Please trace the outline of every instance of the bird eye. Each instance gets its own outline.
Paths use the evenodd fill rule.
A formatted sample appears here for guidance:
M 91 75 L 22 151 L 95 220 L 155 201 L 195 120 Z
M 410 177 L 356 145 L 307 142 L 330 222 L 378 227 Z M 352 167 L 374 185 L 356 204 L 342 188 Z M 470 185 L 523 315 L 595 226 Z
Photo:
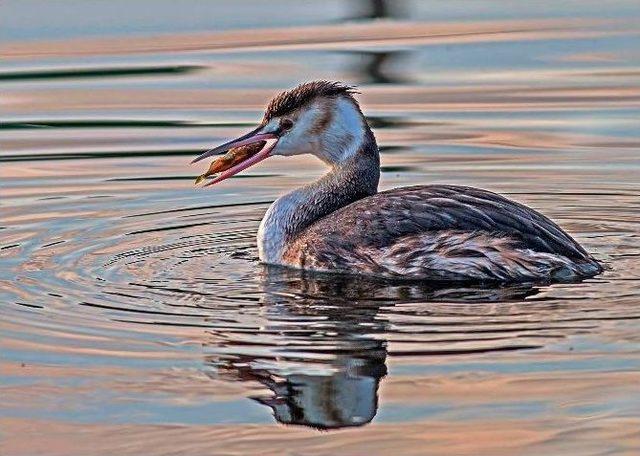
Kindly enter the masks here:
M 280 120 L 280 127 L 283 131 L 287 131 L 291 129 L 293 126 L 293 122 L 292 120 L 287 118 L 284 118 Z

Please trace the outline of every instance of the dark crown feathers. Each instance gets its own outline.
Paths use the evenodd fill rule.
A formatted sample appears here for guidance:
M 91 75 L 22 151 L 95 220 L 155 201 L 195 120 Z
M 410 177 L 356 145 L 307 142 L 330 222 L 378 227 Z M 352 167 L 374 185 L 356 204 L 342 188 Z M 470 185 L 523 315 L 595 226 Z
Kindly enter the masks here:
M 338 82 L 321 80 L 304 83 L 290 90 L 281 93 L 272 99 L 267 106 L 264 117 L 264 121 L 267 122 L 274 117 L 279 117 L 291 112 L 307 104 L 318 97 L 327 97 L 346 96 L 355 102 L 353 95 L 358 93 L 355 87 Z

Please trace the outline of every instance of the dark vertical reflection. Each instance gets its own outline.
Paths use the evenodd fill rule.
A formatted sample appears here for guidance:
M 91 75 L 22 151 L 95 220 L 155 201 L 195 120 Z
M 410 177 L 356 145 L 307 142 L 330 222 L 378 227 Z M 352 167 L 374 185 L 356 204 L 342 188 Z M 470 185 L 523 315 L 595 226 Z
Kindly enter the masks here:
M 401 6 L 401 2 L 397 1 L 381 0 L 357 0 L 348 2 L 356 12 L 351 19 L 358 20 L 370 20 L 386 18 L 395 18 L 402 15 Z
M 352 52 L 354 62 L 352 71 L 357 77 L 359 83 L 366 84 L 397 84 L 408 83 L 407 79 L 399 75 L 394 69 L 402 68 L 402 62 L 409 53 L 405 51 L 362 51 Z M 399 18 L 405 15 L 401 10 L 400 2 L 395 2 L 384 0 L 360 0 L 353 3 L 355 14 L 347 19 L 353 21 L 367 21 Z
M 384 336 L 388 329 L 386 321 L 377 318 L 380 307 L 408 301 L 443 302 L 496 302 L 521 299 L 538 291 L 534 288 L 526 286 L 495 288 L 435 288 L 421 284 L 394 283 L 334 275 L 308 275 L 300 272 L 277 268 L 266 268 L 259 280 L 263 313 L 268 322 L 260 327 L 247 343 L 247 337 L 236 343 L 231 340 L 225 343 L 226 354 L 209 356 L 206 361 L 216 368 L 216 374 L 228 380 L 258 382 L 268 388 L 269 393 L 252 397 L 256 401 L 271 408 L 274 417 L 279 423 L 302 425 L 320 429 L 333 429 L 367 424 L 375 417 L 378 407 L 378 391 L 381 379 L 386 375 L 387 343 Z M 272 341 L 276 351 L 264 350 L 264 345 L 251 346 L 251 341 Z
M 407 78 L 394 69 L 402 67 L 402 60 L 405 60 L 409 52 L 403 51 L 361 51 L 352 53 L 353 59 L 356 63 L 351 71 L 357 75 L 358 82 L 362 84 L 405 84 L 411 81 Z

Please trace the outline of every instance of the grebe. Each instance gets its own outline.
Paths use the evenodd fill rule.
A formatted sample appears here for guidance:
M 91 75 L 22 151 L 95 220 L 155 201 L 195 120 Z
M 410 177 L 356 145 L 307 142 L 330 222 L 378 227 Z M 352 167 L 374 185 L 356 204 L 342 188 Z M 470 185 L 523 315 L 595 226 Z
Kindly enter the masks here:
M 248 134 L 203 153 L 192 162 L 227 152 L 226 156 L 215 161 L 201 179 L 220 173 L 204 186 L 216 184 L 273 155 L 313 154 L 331 167 L 330 171 L 318 180 L 280 197 L 270 206 L 261 222 L 257 237 L 259 257 L 263 263 L 316 271 L 371 275 L 389 278 L 443 281 L 484 281 L 521 282 L 547 280 L 573 280 L 594 275 L 602 271 L 600 264 L 556 224 L 533 209 L 489 191 L 465 186 L 443 185 L 420 185 L 377 192 L 380 173 L 379 153 L 375 138 L 354 96 L 355 88 L 337 82 L 315 81 L 302 84 L 273 98 L 268 105 L 261 124 Z

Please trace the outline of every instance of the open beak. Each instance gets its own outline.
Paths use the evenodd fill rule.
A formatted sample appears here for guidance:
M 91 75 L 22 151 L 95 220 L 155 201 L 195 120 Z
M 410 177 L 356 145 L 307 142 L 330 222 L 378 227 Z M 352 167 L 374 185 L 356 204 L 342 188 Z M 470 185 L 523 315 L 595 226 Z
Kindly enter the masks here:
M 203 186 L 210 186 L 222 181 L 259 162 L 269 157 L 279 138 L 278 132 L 261 132 L 262 126 L 234 140 L 228 142 L 205 152 L 193 160 L 192 164 L 209 157 L 226 154 L 212 162 L 208 171 L 197 178 L 196 184 L 209 177 L 215 174 L 221 173 Z

